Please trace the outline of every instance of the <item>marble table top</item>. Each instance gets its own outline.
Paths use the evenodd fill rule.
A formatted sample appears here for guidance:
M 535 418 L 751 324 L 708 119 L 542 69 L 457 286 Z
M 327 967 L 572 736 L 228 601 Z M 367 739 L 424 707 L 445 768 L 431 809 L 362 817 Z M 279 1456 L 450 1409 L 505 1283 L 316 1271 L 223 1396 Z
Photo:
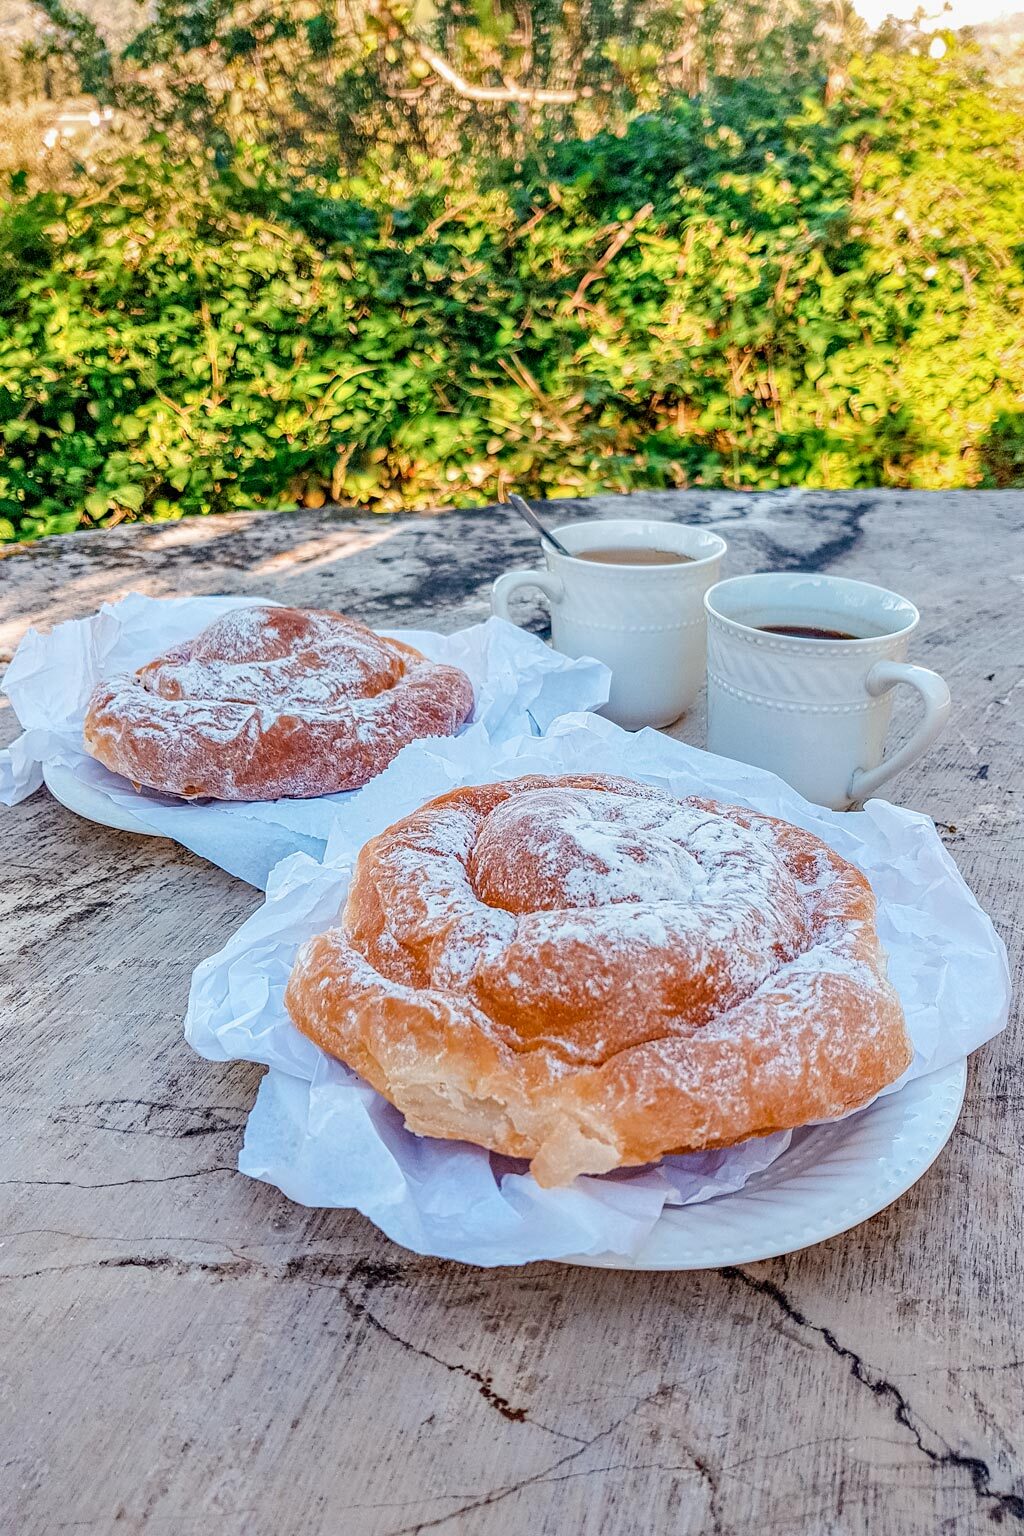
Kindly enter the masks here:
M 255 908 L 259 893 L 167 842 L 119 834 L 78 820 L 43 792 L 0 816 L 2 892 L 0 1103 L 0 1529 L 14 1533 L 217 1532 L 219 1536 L 569 1536 L 899 1533 L 904 1536 L 1024 1529 L 1024 1318 L 1020 1281 L 1024 1179 L 1019 1020 L 971 1061 L 966 1107 L 948 1148 L 915 1188 L 868 1223 L 813 1249 L 753 1266 L 689 1274 L 622 1274 L 549 1264 L 486 1272 L 401 1251 L 356 1214 L 302 1209 L 234 1168 L 259 1068 L 205 1063 L 185 1046 L 180 1027 L 191 970 Z M 711 525 L 730 541 L 727 570 L 815 569 L 878 580 L 911 596 L 924 614 L 912 656 L 944 673 L 954 694 L 954 723 L 937 747 L 891 786 L 891 798 L 929 814 L 1009 946 L 1015 983 L 1022 972 L 1024 873 L 1024 494 L 861 492 L 746 495 L 682 492 L 559 503 L 558 517 L 653 515 Z M 454 629 L 485 616 L 491 579 L 508 566 L 535 563 L 536 540 L 508 510 L 490 508 L 414 518 L 359 517 L 336 511 L 238 515 L 53 538 L 0 559 L 0 657 L 9 657 L 26 626 L 84 615 L 123 593 L 245 592 L 343 609 L 371 623 Z M 17 724 L 0 699 L 0 742 Z M 699 709 L 682 733 L 701 742 Z

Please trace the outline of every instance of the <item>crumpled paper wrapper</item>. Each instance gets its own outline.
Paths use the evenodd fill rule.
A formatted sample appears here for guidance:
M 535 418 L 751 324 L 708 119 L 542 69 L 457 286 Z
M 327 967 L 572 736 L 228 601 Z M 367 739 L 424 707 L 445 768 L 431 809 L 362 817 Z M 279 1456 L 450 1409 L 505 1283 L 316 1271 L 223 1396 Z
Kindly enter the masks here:
M 570 1255 L 635 1254 L 666 1206 L 693 1203 L 734 1192 L 786 1151 L 788 1132 L 721 1151 L 666 1158 L 657 1166 L 579 1179 L 570 1188 L 542 1190 L 521 1164 L 466 1144 L 418 1137 L 404 1129 L 401 1115 L 361 1080 L 292 1027 L 282 1000 L 297 945 L 337 920 L 356 857 L 366 840 L 429 799 L 452 788 L 533 773 L 618 772 L 682 796 L 701 794 L 754 807 L 813 831 L 868 875 L 879 901 L 879 928 L 915 1047 L 914 1062 L 892 1092 L 911 1079 L 960 1060 L 1004 1027 L 1010 1000 L 1006 951 L 926 817 L 875 800 L 859 813 L 836 813 L 811 805 L 773 774 L 693 749 L 651 730 L 632 735 L 593 715 L 574 715 L 555 722 L 545 738 L 496 746 L 470 736 L 408 748 L 385 773 L 337 808 L 322 865 L 301 854 L 286 859 L 271 876 L 265 903 L 217 954 L 196 968 L 185 1029 L 190 1043 L 210 1060 L 249 1059 L 270 1066 L 250 1117 L 238 1167 L 306 1205 L 357 1208 L 397 1242 L 415 1251 L 481 1265 L 515 1264 Z
M 136 668 L 198 632 L 228 609 L 269 601 L 261 598 L 220 596 L 161 599 L 131 594 L 87 619 L 62 623 L 46 634 L 31 629 L 22 640 L 2 681 L 25 733 L 0 755 L 0 803 L 14 804 L 40 787 L 48 770 L 69 771 L 76 809 L 98 820 L 170 838 L 261 889 L 276 862 L 298 849 L 319 859 L 336 809 L 354 792 L 315 799 L 232 803 L 182 800 L 150 790 L 136 791 L 128 781 L 108 771 L 84 751 L 81 732 L 91 691 L 103 677 Z M 464 734 L 499 744 L 519 735 L 541 735 L 556 717 L 569 711 L 595 709 L 607 700 L 610 675 L 605 665 L 587 657 L 573 661 L 553 651 L 537 637 L 499 618 L 449 635 L 413 630 L 382 631 L 411 644 L 433 660 L 461 666 L 473 683 L 477 703 Z

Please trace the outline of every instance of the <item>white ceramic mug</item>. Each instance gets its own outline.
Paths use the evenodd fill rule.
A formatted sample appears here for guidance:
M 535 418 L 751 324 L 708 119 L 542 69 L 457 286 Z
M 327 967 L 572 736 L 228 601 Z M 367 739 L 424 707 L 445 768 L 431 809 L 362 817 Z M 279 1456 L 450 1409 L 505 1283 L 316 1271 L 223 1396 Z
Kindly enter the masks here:
M 829 575 L 766 573 L 729 579 L 708 590 L 708 748 L 713 752 L 772 770 L 816 803 L 842 810 L 873 795 L 882 784 L 919 757 L 944 727 L 950 712 L 950 691 L 940 675 L 905 661 L 909 638 L 920 620 L 916 606 L 898 594 L 874 585 Z M 891 713 L 891 690 L 901 682 L 917 690 L 924 704 L 924 717 L 909 741 L 889 757 L 882 756 Z M 802 626 L 848 633 L 858 638 L 826 640 L 765 633 L 764 625 Z
M 717 535 L 701 528 L 660 521 L 631 519 L 577 523 L 552 530 L 570 552 L 628 546 L 662 550 L 687 556 L 685 563 L 665 565 L 614 564 L 567 558 L 543 542 L 547 570 L 516 570 L 500 576 L 493 586 L 492 611 L 510 620 L 510 598 L 519 588 L 533 587 L 544 593 L 550 605 L 554 648 L 571 657 L 590 655 L 608 664 L 612 673 L 610 698 L 602 713 L 627 729 L 670 724 L 692 706 L 705 679 L 706 646 L 705 591 L 716 581 L 727 544 Z

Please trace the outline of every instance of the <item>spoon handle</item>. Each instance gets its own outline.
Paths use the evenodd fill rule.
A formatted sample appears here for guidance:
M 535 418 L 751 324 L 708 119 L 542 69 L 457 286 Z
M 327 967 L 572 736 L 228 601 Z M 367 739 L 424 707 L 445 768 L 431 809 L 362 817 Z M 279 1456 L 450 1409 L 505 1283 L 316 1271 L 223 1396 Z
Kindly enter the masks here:
M 571 552 L 543 525 L 537 515 L 524 499 L 516 493 L 509 493 L 509 502 L 513 507 L 531 526 L 545 540 L 559 553 L 568 558 L 572 558 Z

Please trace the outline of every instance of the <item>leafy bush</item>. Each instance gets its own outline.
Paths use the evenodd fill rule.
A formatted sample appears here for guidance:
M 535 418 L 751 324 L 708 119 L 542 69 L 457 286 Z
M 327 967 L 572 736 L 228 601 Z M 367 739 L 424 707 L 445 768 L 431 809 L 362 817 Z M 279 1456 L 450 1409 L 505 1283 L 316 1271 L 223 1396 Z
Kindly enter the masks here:
M 221 166 L 212 155 L 181 159 L 160 139 L 127 156 L 105 182 L 67 194 L 33 193 L 15 183 L 0 210 L 0 537 L 12 539 L 135 518 L 336 500 L 385 510 L 483 502 L 509 487 L 556 496 L 649 486 L 943 486 L 1024 482 L 1019 418 L 1024 379 L 1021 315 L 1024 292 L 1024 118 L 997 103 L 965 62 L 878 52 L 854 64 L 848 88 L 827 107 L 819 89 L 744 79 L 633 120 L 624 131 L 542 145 L 525 160 L 465 167 L 426 160 L 401 196 L 386 175 L 314 177 L 267 149 L 250 149 Z

